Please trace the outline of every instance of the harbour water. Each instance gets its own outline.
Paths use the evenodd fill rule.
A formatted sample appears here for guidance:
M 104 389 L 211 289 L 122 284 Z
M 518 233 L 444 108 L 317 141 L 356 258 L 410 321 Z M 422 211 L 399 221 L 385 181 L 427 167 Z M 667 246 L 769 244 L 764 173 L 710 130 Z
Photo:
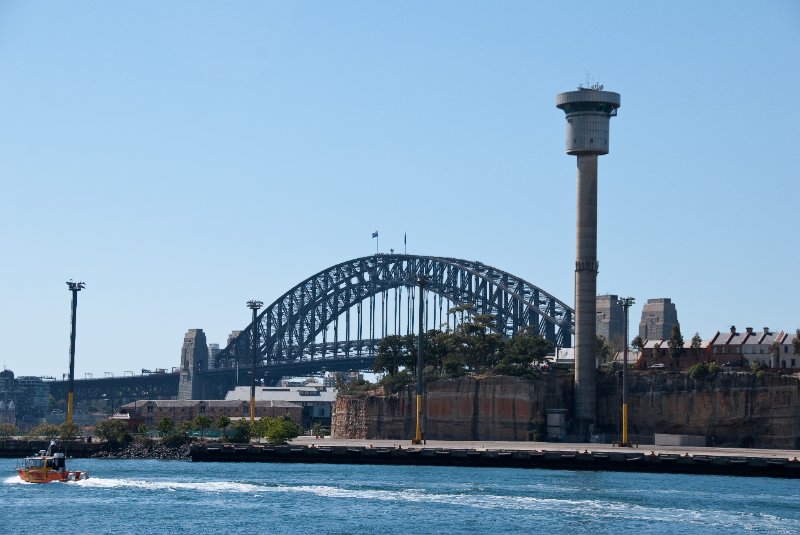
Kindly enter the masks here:
M 69 468 L 88 470 L 92 477 L 86 481 L 40 485 L 22 483 L 14 472 L 16 460 L 0 458 L 0 533 L 16 534 L 65 533 L 146 533 L 150 534 L 199 533 L 302 533 L 306 534 L 435 533 L 583 533 L 655 532 L 660 533 L 800 533 L 800 489 L 796 480 L 733 477 L 542 470 L 403 466 L 313 465 L 250 463 L 194 463 L 183 461 L 73 459 Z

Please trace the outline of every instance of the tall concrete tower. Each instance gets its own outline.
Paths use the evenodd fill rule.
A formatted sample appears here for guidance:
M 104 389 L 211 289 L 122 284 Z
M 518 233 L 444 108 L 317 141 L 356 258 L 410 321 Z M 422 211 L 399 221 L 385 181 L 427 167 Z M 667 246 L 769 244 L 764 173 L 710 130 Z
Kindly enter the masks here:
M 597 156 L 609 153 L 609 120 L 620 106 L 620 94 L 604 91 L 602 86 L 595 85 L 589 88 L 579 87 L 577 91 L 564 92 L 557 95 L 556 105 L 565 112 L 567 121 L 566 154 L 577 156 L 577 216 L 575 282 L 575 309 L 576 313 L 575 352 L 575 366 L 574 423 L 576 432 L 585 440 L 593 430 L 596 417 L 596 282 L 598 269 L 597 252 Z

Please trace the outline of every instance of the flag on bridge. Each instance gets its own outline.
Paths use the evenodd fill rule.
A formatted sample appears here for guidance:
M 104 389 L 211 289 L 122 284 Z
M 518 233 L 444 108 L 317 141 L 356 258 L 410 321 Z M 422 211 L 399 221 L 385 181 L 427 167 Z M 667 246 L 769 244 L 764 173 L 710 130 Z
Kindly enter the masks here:
M 372 233 L 372 238 L 377 238 L 378 236 L 378 230 L 377 230 Z

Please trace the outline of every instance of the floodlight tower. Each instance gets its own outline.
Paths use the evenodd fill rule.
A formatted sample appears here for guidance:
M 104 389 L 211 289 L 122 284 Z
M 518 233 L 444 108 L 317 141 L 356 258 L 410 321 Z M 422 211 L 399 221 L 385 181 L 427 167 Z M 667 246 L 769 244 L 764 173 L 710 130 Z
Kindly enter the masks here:
M 254 423 L 255 415 L 255 399 L 256 377 L 256 365 L 259 340 L 259 335 L 257 313 L 259 309 L 263 306 L 263 302 L 256 300 L 249 300 L 246 305 L 252 310 L 252 329 L 251 333 L 252 343 L 252 366 L 250 400 L 250 421 L 251 427 Z
M 596 416 L 596 282 L 598 269 L 597 252 L 597 156 L 609 153 L 609 120 L 620 106 L 620 94 L 603 90 L 603 85 L 596 84 L 587 88 L 579 86 L 578 90 L 557 94 L 556 105 L 565 112 L 567 121 L 566 153 L 577 156 L 577 216 L 575 282 L 575 370 L 574 419 L 577 433 L 585 440 L 593 430 Z
M 68 426 L 72 426 L 73 414 L 74 373 L 76 330 L 77 293 L 86 287 L 84 282 L 74 282 L 71 280 L 66 282 L 69 290 L 72 294 L 71 307 L 71 329 L 70 340 L 69 363 L 69 374 L 66 422 Z

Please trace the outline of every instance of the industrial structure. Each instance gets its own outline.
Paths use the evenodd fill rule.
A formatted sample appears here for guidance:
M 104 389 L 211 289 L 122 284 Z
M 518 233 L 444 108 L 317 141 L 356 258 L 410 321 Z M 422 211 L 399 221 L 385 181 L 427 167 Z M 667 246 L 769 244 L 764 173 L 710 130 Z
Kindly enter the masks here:
M 596 282 L 598 270 L 597 249 L 597 157 L 609 153 L 609 121 L 621 104 L 619 93 L 604 91 L 600 84 L 588 88 L 580 87 L 576 90 L 557 94 L 556 106 L 565 112 L 567 121 L 566 154 L 577 156 L 577 216 L 575 282 L 575 382 L 574 423 L 576 433 L 584 439 L 593 432 L 596 416 Z

